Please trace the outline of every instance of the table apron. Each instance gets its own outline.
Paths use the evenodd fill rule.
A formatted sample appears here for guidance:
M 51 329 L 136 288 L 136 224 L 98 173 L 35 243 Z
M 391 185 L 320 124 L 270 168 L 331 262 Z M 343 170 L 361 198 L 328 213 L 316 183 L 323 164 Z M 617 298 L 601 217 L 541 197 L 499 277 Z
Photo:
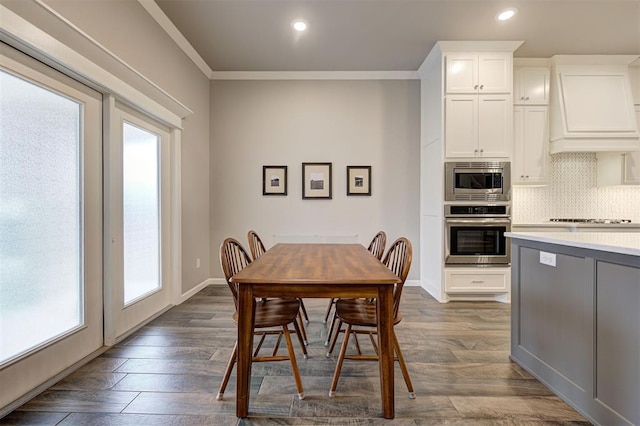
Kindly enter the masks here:
M 238 287 L 250 286 L 252 295 L 257 298 L 270 297 L 270 298 L 277 297 L 286 298 L 290 297 L 311 298 L 362 298 L 377 297 L 379 288 L 391 287 L 395 284 L 372 284 L 368 285 L 362 284 L 339 284 L 341 285 L 329 284 L 324 285 L 318 284 L 257 284 L 241 283 Z

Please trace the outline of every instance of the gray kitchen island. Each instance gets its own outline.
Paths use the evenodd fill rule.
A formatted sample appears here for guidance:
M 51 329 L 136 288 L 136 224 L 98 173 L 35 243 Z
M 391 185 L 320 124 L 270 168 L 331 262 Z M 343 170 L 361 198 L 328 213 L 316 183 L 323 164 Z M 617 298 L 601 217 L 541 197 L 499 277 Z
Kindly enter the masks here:
M 640 425 L 640 234 L 611 232 L 596 233 L 564 232 L 512 232 L 506 234 L 511 240 L 512 266 L 512 302 L 511 359 L 524 368 L 592 422 L 601 425 Z

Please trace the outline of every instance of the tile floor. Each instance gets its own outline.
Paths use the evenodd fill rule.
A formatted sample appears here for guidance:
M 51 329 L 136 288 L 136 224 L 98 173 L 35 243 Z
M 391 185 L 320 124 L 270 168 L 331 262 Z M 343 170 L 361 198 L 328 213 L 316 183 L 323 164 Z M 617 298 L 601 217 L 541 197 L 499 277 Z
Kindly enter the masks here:
M 419 287 L 407 287 L 403 297 L 403 320 L 396 328 L 417 395 L 415 400 L 408 399 L 400 371 L 396 367 L 396 419 L 382 420 L 377 364 L 369 362 L 345 361 L 336 396 L 330 399 L 327 395 L 338 349 L 330 359 L 325 356 L 326 327 L 321 323 L 328 301 L 324 299 L 304 299 L 311 321 L 307 326 L 310 357 L 305 360 L 297 351 L 306 399 L 298 400 L 289 362 L 254 364 L 249 418 L 239 420 L 235 416 L 235 381 L 233 375 L 222 402 L 214 399 L 235 340 L 235 325 L 232 321 L 233 305 L 228 287 L 212 285 L 150 323 L 130 337 L 2 419 L 0 424 L 43 425 L 350 425 L 590 425 L 585 419 L 517 365 L 509 361 L 510 307 L 501 303 L 472 302 L 438 303 Z M 364 350 L 368 342 L 360 340 Z

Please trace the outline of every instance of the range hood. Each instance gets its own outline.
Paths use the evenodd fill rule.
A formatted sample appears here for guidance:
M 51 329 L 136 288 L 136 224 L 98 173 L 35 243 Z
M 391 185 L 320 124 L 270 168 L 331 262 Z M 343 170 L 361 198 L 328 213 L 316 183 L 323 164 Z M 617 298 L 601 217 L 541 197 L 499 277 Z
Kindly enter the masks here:
M 637 59 L 638 55 L 557 55 L 551 58 L 550 147 L 550 154 L 565 152 L 627 152 L 640 150 L 640 137 L 636 120 L 633 95 L 629 77 L 629 65 Z

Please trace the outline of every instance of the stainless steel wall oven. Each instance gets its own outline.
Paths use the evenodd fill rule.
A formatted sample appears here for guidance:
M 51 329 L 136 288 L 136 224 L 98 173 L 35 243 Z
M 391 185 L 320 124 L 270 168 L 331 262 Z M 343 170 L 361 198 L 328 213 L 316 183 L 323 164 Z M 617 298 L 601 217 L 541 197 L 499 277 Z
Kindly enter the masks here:
M 474 201 L 495 202 L 510 201 L 511 195 L 510 172 L 510 162 L 445 162 L 445 201 Z
M 510 206 L 506 205 L 485 205 L 479 206 L 445 205 L 445 265 L 484 265 L 505 266 L 510 264 L 510 247 L 507 243 L 504 234 L 510 231 L 511 227 Z

